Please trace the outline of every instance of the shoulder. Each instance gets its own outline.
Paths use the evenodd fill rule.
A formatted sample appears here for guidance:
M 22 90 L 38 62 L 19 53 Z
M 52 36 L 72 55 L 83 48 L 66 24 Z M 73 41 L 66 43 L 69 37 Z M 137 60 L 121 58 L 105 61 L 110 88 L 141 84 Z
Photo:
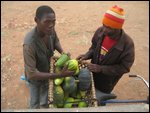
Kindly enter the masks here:
M 102 32 L 102 26 L 98 28 L 97 29 L 95 33 L 96 34 L 101 34 Z
M 134 42 L 132 38 L 123 30 L 123 36 L 125 40 L 125 42 L 129 44 L 134 45 Z
M 55 30 L 55 28 L 52 33 L 52 37 L 55 38 L 57 38 L 57 34 Z
M 102 27 L 98 27 L 100 28 L 96 28 L 98 29 L 96 30 L 92 39 L 93 41 L 97 41 L 101 36 L 102 38 L 103 32 L 102 31 Z
M 59 41 L 59 39 L 55 30 L 56 29 L 54 29 L 51 36 L 53 36 L 51 38 L 55 41 Z
M 33 29 L 25 35 L 24 42 L 23 44 L 29 45 L 33 43 L 35 34 L 35 28 Z

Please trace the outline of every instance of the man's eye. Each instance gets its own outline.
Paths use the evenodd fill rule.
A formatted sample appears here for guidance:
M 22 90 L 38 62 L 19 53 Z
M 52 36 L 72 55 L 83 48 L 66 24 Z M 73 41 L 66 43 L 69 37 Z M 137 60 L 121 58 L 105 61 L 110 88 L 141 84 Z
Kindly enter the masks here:
M 45 21 L 44 23 L 48 24 L 55 23 L 55 19 L 54 21 Z
M 49 23 L 49 21 L 45 21 L 44 23 Z

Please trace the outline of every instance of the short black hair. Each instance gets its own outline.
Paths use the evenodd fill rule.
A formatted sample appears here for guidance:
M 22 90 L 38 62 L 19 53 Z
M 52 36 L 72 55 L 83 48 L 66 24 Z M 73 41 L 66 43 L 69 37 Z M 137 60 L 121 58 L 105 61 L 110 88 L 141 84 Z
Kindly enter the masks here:
M 36 11 L 36 17 L 39 19 L 41 19 L 44 14 L 47 13 L 54 13 L 55 14 L 54 10 L 50 7 L 45 5 L 38 7 Z

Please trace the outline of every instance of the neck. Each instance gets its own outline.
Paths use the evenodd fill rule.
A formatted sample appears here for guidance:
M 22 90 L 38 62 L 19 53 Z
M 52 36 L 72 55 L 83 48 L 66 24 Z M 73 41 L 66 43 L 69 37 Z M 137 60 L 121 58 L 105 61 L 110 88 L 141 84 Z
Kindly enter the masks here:
M 115 35 L 109 36 L 113 39 L 118 40 L 121 35 L 121 30 L 117 30 L 114 34 Z
M 36 27 L 38 35 L 41 37 L 44 37 L 46 35 L 37 27 Z

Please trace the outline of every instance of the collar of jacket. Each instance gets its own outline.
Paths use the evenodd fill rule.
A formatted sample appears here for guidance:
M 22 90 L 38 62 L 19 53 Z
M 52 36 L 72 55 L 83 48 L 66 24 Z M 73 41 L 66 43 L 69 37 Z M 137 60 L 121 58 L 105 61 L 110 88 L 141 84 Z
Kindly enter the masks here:
M 121 36 L 117 43 L 114 47 L 115 48 L 121 51 L 123 50 L 125 42 L 124 43 L 125 39 L 125 33 L 123 29 L 121 35 Z

